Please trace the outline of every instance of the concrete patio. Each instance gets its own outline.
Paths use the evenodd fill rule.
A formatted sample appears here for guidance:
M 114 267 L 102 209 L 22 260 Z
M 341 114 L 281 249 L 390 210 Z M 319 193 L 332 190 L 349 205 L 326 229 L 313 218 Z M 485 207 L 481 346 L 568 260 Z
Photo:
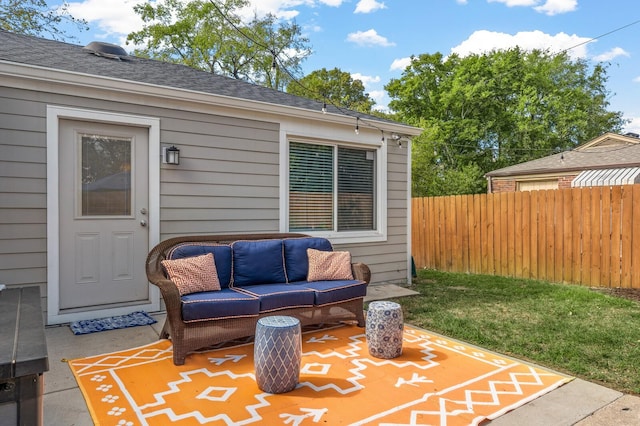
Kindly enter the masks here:
M 164 320 L 164 314 L 152 314 L 158 320 L 156 324 L 75 336 L 68 326 L 57 326 L 47 327 L 45 331 L 48 348 L 49 370 L 44 377 L 44 425 L 61 426 L 88 426 L 93 425 L 86 403 L 66 361 L 71 359 L 117 351 L 149 343 L 158 339 Z M 608 425 L 627 426 L 640 425 L 640 398 L 624 394 L 577 378 L 569 383 L 506 414 L 488 424 L 499 426 L 513 425 L 526 426 L 572 425 L 585 426 Z M 412 291 L 396 286 L 374 286 L 366 301 L 385 299 L 409 295 Z

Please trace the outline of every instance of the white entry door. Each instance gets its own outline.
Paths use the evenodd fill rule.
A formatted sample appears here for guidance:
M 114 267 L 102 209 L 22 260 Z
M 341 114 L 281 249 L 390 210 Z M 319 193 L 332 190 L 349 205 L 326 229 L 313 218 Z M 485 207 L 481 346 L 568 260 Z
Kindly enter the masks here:
M 150 302 L 150 291 L 145 272 L 145 261 L 149 248 L 148 210 L 149 206 L 149 141 L 148 128 L 70 120 L 59 120 L 59 306 L 60 312 L 102 311 L 125 306 L 143 305 Z

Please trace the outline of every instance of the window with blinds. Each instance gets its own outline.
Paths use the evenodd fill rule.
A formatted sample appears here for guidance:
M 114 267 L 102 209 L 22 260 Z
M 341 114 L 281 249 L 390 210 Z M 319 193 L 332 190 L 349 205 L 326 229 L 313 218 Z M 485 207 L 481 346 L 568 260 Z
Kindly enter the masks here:
M 375 180 L 376 160 L 376 152 L 372 150 L 357 149 L 334 146 L 291 142 L 289 152 L 289 231 L 352 231 L 375 230 L 376 224 L 375 212 L 376 196 Z

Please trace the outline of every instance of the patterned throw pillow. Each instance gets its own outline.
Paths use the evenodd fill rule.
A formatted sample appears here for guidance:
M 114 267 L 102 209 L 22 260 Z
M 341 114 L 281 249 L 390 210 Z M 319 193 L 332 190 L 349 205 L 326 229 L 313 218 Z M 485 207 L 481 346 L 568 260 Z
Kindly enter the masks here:
M 172 260 L 164 260 L 161 262 L 168 274 L 170 279 L 175 283 L 178 288 L 181 295 L 206 291 L 215 291 L 221 289 L 214 260 L 213 254 L 209 253 L 205 255 L 183 258 Z
M 307 281 L 338 280 L 352 280 L 353 278 L 351 267 L 351 256 L 349 252 L 345 251 L 324 251 L 308 248 L 307 253 L 309 261 L 309 265 Z

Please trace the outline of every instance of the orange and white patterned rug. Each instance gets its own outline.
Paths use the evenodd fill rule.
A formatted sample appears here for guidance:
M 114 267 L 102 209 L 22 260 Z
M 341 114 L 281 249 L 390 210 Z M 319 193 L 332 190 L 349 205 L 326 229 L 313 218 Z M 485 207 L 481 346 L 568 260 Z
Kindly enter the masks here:
M 69 364 L 83 393 L 94 421 L 98 425 L 261 425 L 303 426 L 308 425 L 475 425 L 486 419 L 493 419 L 566 383 L 573 379 L 539 367 L 523 363 L 410 326 L 405 326 L 402 356 L 387 360 L 370 357 L 363 328 L 347 325 L 303 333 L 300 383 L 293 391 L 282 394 L 263 393 L 256 385 L 253 361 L 253 342 L 188 355 L 184 366 L 173 365 L 171 341 L 163 340 L 130 350 L 73 360 Z

